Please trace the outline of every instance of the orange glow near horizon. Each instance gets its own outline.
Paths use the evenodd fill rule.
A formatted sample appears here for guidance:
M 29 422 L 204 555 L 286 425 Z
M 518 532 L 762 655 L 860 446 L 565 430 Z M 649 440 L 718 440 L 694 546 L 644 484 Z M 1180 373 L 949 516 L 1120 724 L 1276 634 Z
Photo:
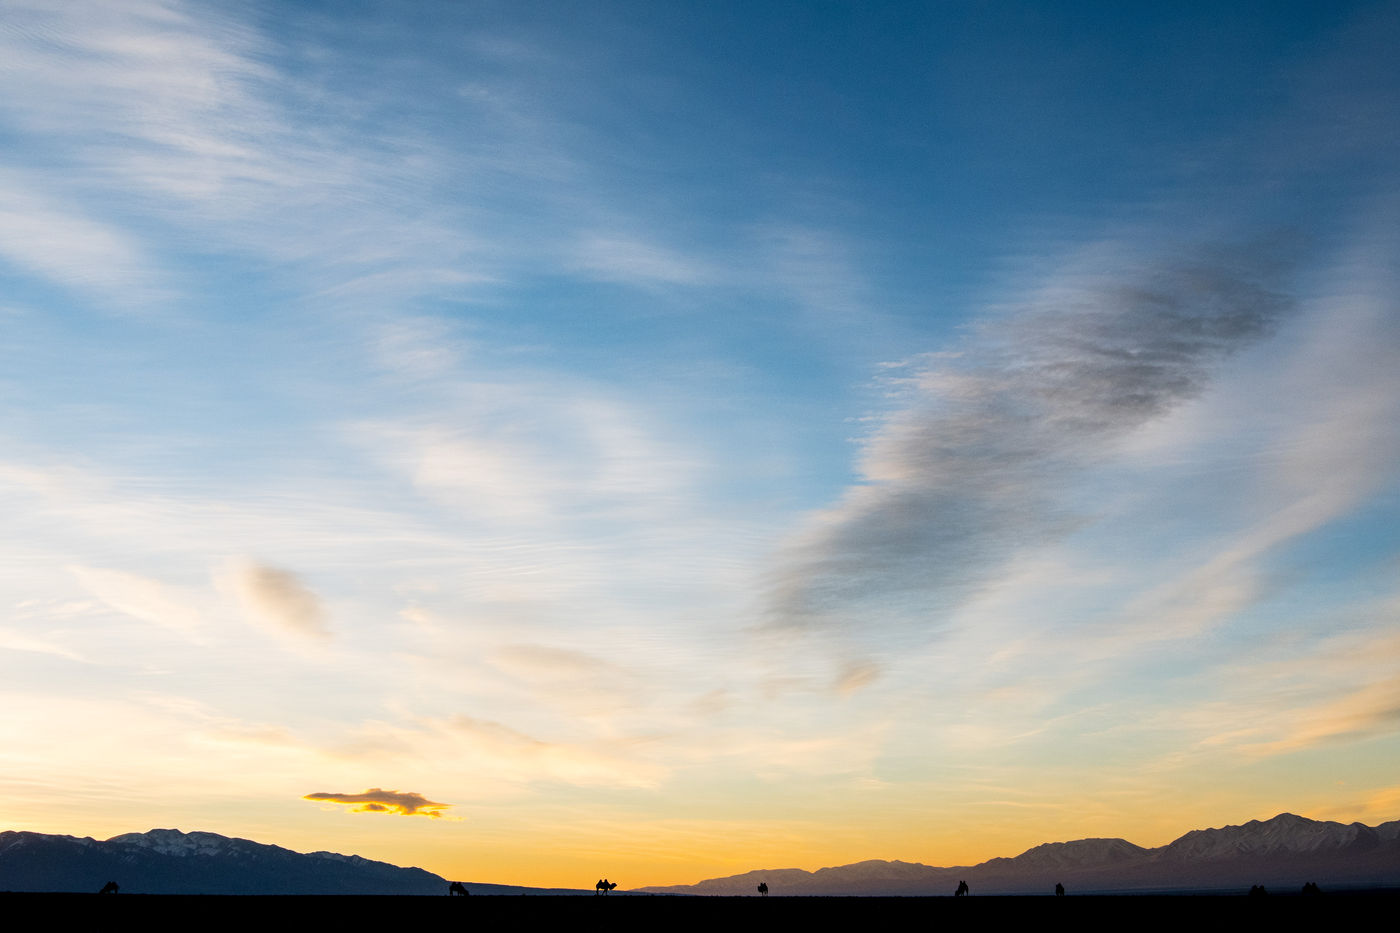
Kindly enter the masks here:
M 329 850 L 432 871 L 448 880 L 541 887 L 586 888 L 603 875 L 625 888 L 684 884 L 756 870 L 798 868 L 810 871 L 873 859 L 916 862 L 939 867 L 970 866 L 994 857 L 1011 857 L 1042 843 L 1103 836 L 1120 837 L 1147 848 L 1163 845 L 1191 830 L 1269 818 L 1287 810 L 1310 818 L 1375 824 L 1400 817 L 1400 785 L 1373 789 L 1348 808 L 1332 807 L 1321 793 L 1312 805 L 1249 806 L 1243 797 L 1193 807 L 1186 792 L 1168 808 L 1134 814 L 1080 806 L 1010 806 L 996 804 L 912 817 L 867 813 L 828 823 L 778 820 L 637 819 L 620 813 L 570 816 L 550 807 L 537 817 L 485 812 L 466 818 L 405 817 L 384 813 L 302 812 L 285 821 L 261 817 L 244 822 L 193 817 L 86 823 L 82 818 L 44 820 L 32 812 L 8 814 L 7 828 L 102 838 L 156 828 L 210 831 L 303 852 Z
M 1229 816 L 1216 809 L 1193 809 L 1184 798 L 1178 806 L 1136 816 L 1103 812 L 1091 817 L 1088 808 L 1033 812 L 1002 808 L 994 820 L 982 820 L 972 813 L 904 820 L 896 819 L 818 823 L 780 821 L 581 819 L 550 826 L 532 822 L 523 832 L 504 825 L 476 831 L 466 819 L 447 832 L 416 832 L 413 839 L 389 842 L 365 827 L 360 854 L 397 864 L 420 866 L 452 880 L 544 887 L 586 888 L 599 875 L 619 882 L 622 888 L 683 884 L 763 869 L 798 868 L 809 871 L 868 860 L 917 862 L 938 867 L 971 866 L 995 857 L 1013 857 L 1039 844 L 1095 837 L 1119 837 L 1146 848 L 1162 846 L 1192 830 L 1270 818 L 1281 812 L 1294 812 L 1309 818 L 1375 824 L 1399 817 L 1398 787 L 1372 793 L 1371 800 L 1342 811 L 1325 806 L 1247 808 L 1243 800 L 1227 806 Z

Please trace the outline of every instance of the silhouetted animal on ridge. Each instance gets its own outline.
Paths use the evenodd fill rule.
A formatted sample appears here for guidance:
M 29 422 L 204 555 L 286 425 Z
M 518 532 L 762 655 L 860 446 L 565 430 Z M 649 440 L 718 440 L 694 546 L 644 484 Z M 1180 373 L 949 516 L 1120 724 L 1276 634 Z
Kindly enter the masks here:
M 598 881 L 595 886 L 595 896 L 598 894 L 602 894 L 606 895 L 612 889 L 616 888 L 616 883 L 611 883 L 606 878 Z
M 1319 887 L 1313 882 L 1310 881 L 1305 883 L 1301 892 L 1304 895 L 1317 895 L 1321 893 Z
M 1064 887 L 1062 883 L 1057 883 L 1055 887 L 1055 895 L 1061 897 L 1065 895 L 1065 891 Z
M 449 896 L 459 895 L 464 896 L 469 896 L 469 892 L 461 882 L 453 881 L 449 886 Z
M 960 881 L 955 891 L 955 896 L 960 897 L 969 894 L 970 890 L 967 882 L 965 880 Z
M 98 893 L 101 894 L 115 894 L 119 893 L 119 885 L 114 881 L 108 881 L 101 889 Z
M 760 895 L 765 897 L 768 896 L 769 890 L 766 882 L 762 882 L 757 886 L 757 890 L 760 894 Z

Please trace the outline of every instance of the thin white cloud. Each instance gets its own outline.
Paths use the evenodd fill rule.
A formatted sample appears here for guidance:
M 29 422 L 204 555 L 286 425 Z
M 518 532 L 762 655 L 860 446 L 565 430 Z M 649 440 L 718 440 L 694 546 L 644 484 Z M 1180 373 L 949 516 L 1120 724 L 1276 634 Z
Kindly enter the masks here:
M 849 333 L 856 327 L 868 327 L 877 317 L 870 287 L 849 244 L 833 231 L 797 225 L 770 224 L 755 230 L 756 250 L 763 261 L 762 280 L 776 285 L 809 316 L 807 323 L 823 331 Z
M 627 284 L 653 284 L 696 285 L 709 283 L 717 277 L 707 262 L 690 257 L 660 244 L 621 236 L 597 233 L 584 237 L 575 250 L 575 266 L 590 277 Z
M 0 257 L 24 271 L 52 281 L 96 303 L 100 307 L 134 308 L 167 297 L 167 290 L 140 242 L 122 229 L 56 203 L 36 192 L 43 187 L 36 179 L 14 171 L 0 172 Z
M 477 786 L 498 790 L 506 787 L 552 783 L 592 787 L 656 787 L 672 770 L 649 753 L 655 750 L 643 739 L 584 735 L 558 740 L 545 740 L 495 721 L 458 714 L 435 718 L 418 718 L 406 724 L 369 723 L 339 750 L 347 757 L 365 761 L 391 761 L 414 760 L 439 771 L 467 774 Z
M 496 664 L 530 678 L 552 681 L 559 679 L 604 679 L 616 684 L 617 678 L 622 675 L 621 670 L 608 661 L 583 652 L 554 646 L 530 644 L 509 644 L 495 650 L 492 655 Z
M 151 288 L 139 257 L 179 229 L 182 240 L 299 262 L 304 284 L 325 294 L 415 294 L 481 280 L 465 257 L 482 242 L 443 220 L 430 193 L 447 158 L 421 159 L 426 142 L 407 127 L 385 128 L 374 152 L 331 120 L 306 120 L 298 107 L 354 106 L 350 100 L 308 102 L 308 89 L 270 65 L 276 42 L 232 15 L 199 4 L 139 1 L 132 3 L 13 4 L 7 7 L 7 28 L 0 35 L 0 122 L 20 129 L 27 144 L 12 151 L 12 165 L 28 165 L 29 188 L 0 187 L 0 204 L 11 232 L 0 249 L 42 274 L 114 286 L 107 300 L 130 305 L 149 298 Z M 73 238 L 70 250 L 39 249 L 59 236 Z M 121 231 L 100 217 L 99 211 L 124 218 Z M 82 202 L 88 213 L 65 211 L 60 205 Z
M 132 3 L 12 4 L 6 11 L 13 27 L 4 34 L 0 49 L 10 66 L 4 75 L 27 92 L 6 94 L 0 113 L 25 128 L 36 155 L 49 149 L 55 169 L 51 184 L 73 183 L 118 204 L 129 195 L 169 197 L 204 210 L 250 211 L 271 194 L 296 191 L 307 176 L 297 133 L 267 96 L 279 78 L 266 63 L 266 42 L 253 30 L 216 10 L 186 3 L 139 0 Z
M 73 566 L 68 569 L 86 590 L 107 606 L 128 616 L 188 635 L 198 632 L 203 625 L 200 616 L 189 600 L 181 598 L 174 589 L 156 580 L 127 572 L 93 567 Z
M 346 429 L 351 442 L 409 479 L 416 488 L 474 519 L 523 532 L 589 518 L 621 522 L 682 516 L 692 505 L 691 485 L 700 465 L 694 452 L 667 435 L 646 407 L 609 396 L 588 385 L 568 380 L 503 379 L 498 382 L 456 382 L 451 389 L 455 403 L 430 418 L 353 425 Z
M 80 663 L 92 663 L 91 659 L 54 640 L 36 635 L 14 626 L 0 626 L 0 649 L 52 655 Z

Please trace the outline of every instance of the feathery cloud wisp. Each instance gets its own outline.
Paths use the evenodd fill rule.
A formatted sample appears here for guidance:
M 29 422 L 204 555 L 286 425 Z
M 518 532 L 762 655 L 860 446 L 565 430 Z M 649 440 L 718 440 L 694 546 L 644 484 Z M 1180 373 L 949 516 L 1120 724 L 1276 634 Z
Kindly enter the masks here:
M 190 634 L 198 630 L 200 623 L 198 614 L 175 595 L 171 589 L 158 581 L 134 574 L 108 569 L 74 566 L 70 570 L 79 583 L 105 605 L 120 613 L 179 632 Z

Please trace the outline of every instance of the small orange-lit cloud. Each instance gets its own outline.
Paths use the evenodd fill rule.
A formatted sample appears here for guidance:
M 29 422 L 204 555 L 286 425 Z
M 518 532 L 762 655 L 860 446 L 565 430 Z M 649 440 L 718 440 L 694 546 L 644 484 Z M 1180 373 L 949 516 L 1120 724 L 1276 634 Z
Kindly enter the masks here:
M 360 794 L 346 794 L 321 792 L 305 795 L 303 799 L 328 802 L 351 806 L 354 812 L 390 812 L 408 816 L 423 815 L 434 818 L 442 816 L 442 812 L 452 805 L 430 801 L 420 794 L 395 791 L 386 791 L 380 788 L 372 788 Z

